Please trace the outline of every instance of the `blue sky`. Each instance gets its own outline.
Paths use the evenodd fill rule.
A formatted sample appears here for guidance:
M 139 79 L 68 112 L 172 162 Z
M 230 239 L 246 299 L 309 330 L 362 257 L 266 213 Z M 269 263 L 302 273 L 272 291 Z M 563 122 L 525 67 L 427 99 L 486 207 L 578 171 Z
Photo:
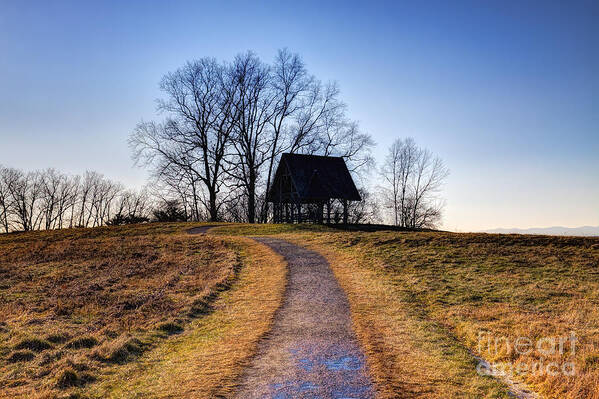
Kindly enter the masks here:
M 350 114 L 378 142 L 375 155 L 381 161 L 394 138 L 410 136 L 442 157 L 451 170 L 444 192 L 447 203 L 444 228 L 464 231 L 503 227 L 599 225 L 599 1 L 381 2 L 275 2 L 107 2 L 25 2 L 0 0 L 0 163 L 26 169 L 53 167 L 76 174 L 90 168 L 129 185 L 141 186 L 145 181 L 145 171 L 133 167 L 125 140 L 137 122 L 156 118 L 154 99 L 160 95 L 157 85 L 162 75 L 191 59 L 209 55 L 224 60 L 250 48 L 268 62 L 281 47 L 301 54 L 310 71 L 321 80 L 338 80 Z

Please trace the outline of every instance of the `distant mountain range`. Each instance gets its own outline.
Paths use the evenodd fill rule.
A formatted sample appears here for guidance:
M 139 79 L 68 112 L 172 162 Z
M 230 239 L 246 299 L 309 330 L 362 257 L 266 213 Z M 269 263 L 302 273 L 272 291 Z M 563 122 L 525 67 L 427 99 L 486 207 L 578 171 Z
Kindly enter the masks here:
M 552 226 L 554 227 L 521 229 L 517 228 L 500 228 L 483 231 L 489 233 L 508 234 L 529 234 L 552 235 L 577 236 L 599 236 L 599 226 L 585 226 L 573 228 L 558 226 Z

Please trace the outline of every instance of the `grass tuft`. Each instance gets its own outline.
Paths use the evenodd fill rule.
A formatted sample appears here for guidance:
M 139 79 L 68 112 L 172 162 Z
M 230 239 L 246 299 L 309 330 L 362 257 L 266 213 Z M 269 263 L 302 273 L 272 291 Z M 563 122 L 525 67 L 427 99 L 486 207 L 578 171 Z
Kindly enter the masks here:
M 148 346 L 138 339 L 133 337 L 124 336 L 113 341 L 105 343 L 94 352 L 93 356 L 97 359 L 101 361 L 110 363 L 123 364 L 133 360 L 143 353 Z
M 9 363 L 25 362 L 33 360 L 35 357 L 35 353 L 30 350 L 19 350 L 21 351 L 16 351 L 11 354 L 8 358 Z
M 49 334 L 46 338 L 47 341 L 52 343 L 55 344 L 62 344 L 66 342 L 70 339 L 69 335 L 65 333 L 51 333 L 53 334 Z
M 80 374 L 72 368 L 67 368 L 58 373 L 56 380 L 56 386 L 61 389 L 65 389 L 73 387 L 80 387 L 90 382 L 95 381 L 95 377 L 87 373 L 82 373 Z
M 590 354 L 592 355 L 587 355 L 585 358 L 585 366 L 588 368 L 592 368 L 599 369 L 599 354 Z
M 83 336 L 85 337 L 80 337 L 73 340 L 66 344 L 65 347 L 71 349 L 76 349 L 91 348 L 97 345 L 98 341 L 95 337 L 91 336 Z
M 170 335 L 181 333 L 184 329 L 180 324 L 173 322 L 166 322 L 159 324 L 157 327 L 158 330 Z
M 52 345 L 48 341 L 34 337 L 29 338 L 25 338 L 15 345 L 13 349 L 19 350 L 23 350 L 27 349 L 36 352 L 41 352 L 48 349 L 52 348 Z
M 202 298 L 195 299 L 190 308 L 189 315 L 192 317 L 197 317 L 203 315 L 209 314 L 211 312 L 212 308 L 210 301 L 211 298 L 206 298 L 202 297 Z
M 57 387 L 62 389 L 72 387 L 78 385 L 80 381 L 79 376 L 75 370 L 69 369 L 64 370 L 58 375 L 56 383 Z

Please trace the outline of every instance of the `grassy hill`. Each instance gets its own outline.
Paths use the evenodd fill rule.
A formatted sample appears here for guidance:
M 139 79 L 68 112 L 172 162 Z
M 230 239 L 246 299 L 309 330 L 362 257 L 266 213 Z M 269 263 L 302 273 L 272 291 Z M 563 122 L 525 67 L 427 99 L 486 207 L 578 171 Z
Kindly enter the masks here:
M 178 396 L 192 388 L 198 396 L 207 397 L 229 391 L 237 375 L 251 355 L 259 338 L 266 332 L 282 295 L 284 284 L 284 263 L 272 253 L 248 239 L 187 235 L 188 224 L 151 224 L 134 226 L 37 232 L 0 236 L 0 397 L 64 397 L 80 395 L 95 397 L 122 397 L 125 388 L 129 397 L 144 397 L 161 392 Z M 194 384 L 180 384 L 176 377 L 161 386 L 146 378 L 166 374 L 141 369 L 145 362 L 168 347 L 170 349 L 151 364 L 158 369 L 169 360 L 168 370 L 180 377 L 193 372 Z M 230 294 L 248 289 L 248 283 L 256 298 L 234 306 L 232 314 L 217 310 L 238 299 Z M 175 367 L 170 356 L 175 354 L 186 361 Z M 248 315 L 247 306 L 255 307 L 260 317 Z M 134 375 L 137 386 L 124 388 Z M 217 376 L 206 366 L 220 368 Z M 269 278 L 263 278 L 264 268 L 268 268 Z M 197 351 L 198 341 L 205 346 Z
M 446 233 L 442 232 L 346 232 L 321 228 L 308 233 L 303 226 L 283 226 L 264 226 L 224 227 L 214 231 L 230 234 L 237 232 L 250 235 L 275 234 L 324 253 L 351 302 L 354 324 L 367 356 L 382 398 L 397 397 L 397 392 L 405 392 L 406 397 L 440 398 L 453 397 L 500 397 L 503 390 L 488 384 L 487 378 L 482 378 L 474 371 L 478 362 L 473 355 L 514 369 L 512 380 L 525 382 L 544 398 L 599 398 L 599 238 Z M 575 375 L 550 375 L 545 368 L 551 361 L 560 366 L 573 362 Z M 541 339 L 544 350 L 553 340 L 558 344 L 563 337 L 563 353 L 537 350 L 536 346 Z M 526 344 L 528 339 L 535 348 L 529 351 L 515 348 L 515 343 Z M 572 331 L 575 335 L 575 349 L 571 350 L 569 337 Z M 542 364 L 542 373 L 531 369 Z
M 131 226 L 0 235 L 0 397 L 215 397 L 230 397 L 238 377 L 254 353 L 258 340 L 267 333 L 275 311 L 282 302 L 285 280 L 285 263 L 277 254 L 243 236 L 274 235 L 323 253 L 349 298 L 354 326 L 365 353 L 380 398 L 408 397 L 421 398 L 478 398 L 507 397 L 506 384 L 522 382 L 545 398 L 599 398 L 599 238 L 385 231 L 343 231 L 320 226 L 294 225 L 228 225 L 215 228 L 212 235 L 191 236 L 185 233 L 192 224 L 152 224 Z M 515 372 L 509 379 L 481 376 L 475 371 L 479 358 L 516 367 L 538 363 L 574 364 L 575 375 Z M 526 353 L 514 349 L 518 338 L 529 339 L 534 345 L 545 338 L 569 338 L 575 332 L 575 351 L 563 340 L 563 353 L 546 353 L 534 348 Z

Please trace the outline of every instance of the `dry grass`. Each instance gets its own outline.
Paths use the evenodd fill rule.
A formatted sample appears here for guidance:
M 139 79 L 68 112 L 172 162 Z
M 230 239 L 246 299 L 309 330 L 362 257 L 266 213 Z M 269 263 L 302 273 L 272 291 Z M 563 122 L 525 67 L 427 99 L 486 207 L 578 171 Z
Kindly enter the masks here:
M 256 350 L 258 340 L 269 331 L 276 310 L 280 305 L 284 294 L 286 267 L 282 258 L 265 247 L 250 240 L 239 238 L 240 245 L 243 245 L 242 255 L 245 264 L 236 283 L 214 303 L 214 312 L 194 322 L 188 330 L 149 353 L 137 362 L 121 368 L 91 389 L 89 393 L 93 397 L 122 398 L 206 398 L 231 397 L 242 372 Z
M 540 362 L 574 363 L 576 376 L 560 374 L 553 376 L 538 372 L 517 373 L 513 379 L 523 381 L 542 397 L 561 399 L 599 399 L 599 238 L 587 238 L 474 234 L 387 232 L 331 232 L 320 228 L 310 234 L 303 225 L 300 231 L 282 227 L 280 236 L 319 251 L 327 257 L 350 300 L 354 325 L 365 350 L 381 397 L 432 398 L 463 397 L 503 397 L 506 390 L 495 381 L 476 374 L 472 353 L 494 362 L 533 367 Z M 570 351 L 569 341 L 565 342 L 564 354 L 544 354 L 534 348 L 530 353 L 517 353 L 514 347 L 517 337 L 530 339 L 534 346 L 541 337 L 567 338 L 572 330 L 577 338 L 575 354 Z M 244 228 L 245 234 L 271 234 L 278 229 L 254 227 L 254 231 Z M 495 350 L 494 339 L 499 341 L 499 350 Z M 479 332 L 488 334 L 480 341 Z M 504 338 L 510 342 L 510 348 L 506 347 Z
M 238 377 L 256 349 L 257 340 L 267 332 L 284 291 L 285 267 L 282 259 L 261 245 L 229 234 L 257 235 L 274 234 L 325 254 L 350 301 L 353 321 L 381 398 L 504 398 L 508 389 L 496 379 L 476 375 L 473 353 L 494 362 L 508 362 L 516 366 L 539 361 L 539 351 L 523 354 L 478 345 L 480 332 L 514 341 L 518 338 L 560 337 L 574 331 L 578 339 L 575 354 L 549 355 L 544 361 L 575 362 L 576 376 L 527 374 L 517 376 L 545 398 L 599 399 L 599 238 L 585 238 L 473 234 L 388 232 L 345 232 L 322 227 L 277 225 L 231 225 L 215 229 L 226 236 L 186 236 L 187 224 L 160 224 L 152 225 L 0 235 L 0 397 L 59 397 L 81 394 L 85 397 L 231 397 Z
M 4 235 L 0 237 L 0 397 L 57 397 L 86 389 L 104 379 L 107 370 L 113 370 L 135 360 L 151 349 L 158 347 L 189 328 L 194 321 L 212 311 L 212 304 L 222 292 L 230 288 L 242 265 L 241 252 L 245 247 L 239 240 L 207 236 L 189 236 L 184 231 L 192 226 L 185 224 L 151 224 L 145 225 L 90 229 L 77 229 Z

